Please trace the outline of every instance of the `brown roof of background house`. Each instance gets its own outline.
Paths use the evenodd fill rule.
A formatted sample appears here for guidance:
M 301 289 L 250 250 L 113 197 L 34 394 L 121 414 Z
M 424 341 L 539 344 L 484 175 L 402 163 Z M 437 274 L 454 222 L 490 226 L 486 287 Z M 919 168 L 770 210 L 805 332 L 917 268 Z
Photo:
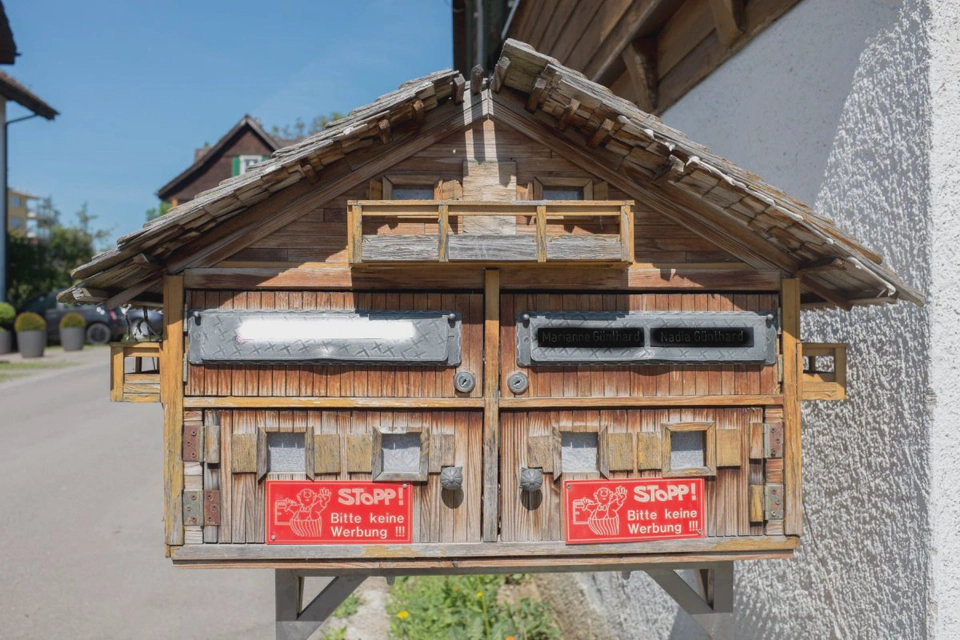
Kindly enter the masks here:
M 52 120 L 60 113 L 15 79 L 4 72 L 0 71 L 0 95 L 7 99 L 15 102 L 28 109 L 34 113 L 48 120 Z
M 227 148 L 243 135 L 246 131 L 250 131 L 260 138 L 273 151 L 281 148 L 286 141 L 281 141 L 269 135 L 257 120 L 248 115 L 244 115 L 234 126 L 211 147 L 201 150 L 195 151 L 195 162 L 158 190 L 157 195 L 162 200 L 168 200 L 171 196 L 182 189 L 213 164 Z
M 13 64 L 18 54 L 11 27 L 2 2 L 0 2 L 0 64 Z

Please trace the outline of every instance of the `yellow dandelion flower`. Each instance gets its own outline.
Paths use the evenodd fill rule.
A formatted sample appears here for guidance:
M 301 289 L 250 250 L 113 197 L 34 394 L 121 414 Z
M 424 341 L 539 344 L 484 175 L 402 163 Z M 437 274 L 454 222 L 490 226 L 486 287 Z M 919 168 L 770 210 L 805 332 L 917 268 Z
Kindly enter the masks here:
M 408 619 L 409 615 L 408 611 L 404 610 L 401 610 L 397 615 L 398 619 L 403 620 Z
M 454 585 L 452 589 L 454 592 L 458 592 L 459 591 L 459 587 L 458 585 Z
M 506 636 L 505 640 L 516 640 L 515 636 L 510 635 L 512 636 Z
M 478 591 L 476 594 L 476 598 L 481 599 L 479 598 L 483 598 L 483 593 L 482 591 Z

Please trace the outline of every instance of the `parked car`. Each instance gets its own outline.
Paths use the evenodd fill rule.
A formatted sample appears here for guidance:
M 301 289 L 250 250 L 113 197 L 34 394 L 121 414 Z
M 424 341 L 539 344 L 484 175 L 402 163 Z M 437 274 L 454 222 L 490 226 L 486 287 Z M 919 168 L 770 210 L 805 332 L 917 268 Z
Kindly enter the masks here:
M 43 316 L 47 323 L 47 336 L 48 342 L 59 342 L 59 320 L 68 312 L 75 311 L 81 314 L 87 322 L 86 331 L 86 340 L 91 344 L 106 344 L 113 340 L 119 340 L 126 330 L 127 324 L 118 310 L 110 310 L 100 305 L 71 305 L 56 301 L 57 291 L 53 291 L 32 298 L 22 305 L 20 311 L 34 312 Z

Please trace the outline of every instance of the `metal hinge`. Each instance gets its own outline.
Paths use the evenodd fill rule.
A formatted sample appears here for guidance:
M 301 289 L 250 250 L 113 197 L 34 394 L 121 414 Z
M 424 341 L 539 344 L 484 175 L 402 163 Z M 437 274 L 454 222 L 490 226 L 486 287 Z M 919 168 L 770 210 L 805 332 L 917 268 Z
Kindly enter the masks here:
M 778 422 L 772 423 L 764 423 L 763 427 L 764 431 L 763 458 L 782 458 L 784 451 L 784 438 L 783 423 Z
M 186 526 L 198 526 L 203 524 L 203 491 L 183 491 L 183 524 Z
M 766 484 L 764 487 L 764 504 L 765 518 L 767 521 L 774 520 L 784 520 L 784 489 L 782 484 Z

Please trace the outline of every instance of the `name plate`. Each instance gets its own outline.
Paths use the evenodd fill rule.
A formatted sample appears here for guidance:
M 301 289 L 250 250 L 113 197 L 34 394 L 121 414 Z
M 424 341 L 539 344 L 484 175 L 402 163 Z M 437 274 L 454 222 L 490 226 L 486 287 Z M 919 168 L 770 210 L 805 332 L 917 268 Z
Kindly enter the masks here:
M 702 478 L 688 479 L 639 479 L 562 481 L 565 521 L 565 543 L 570 544 L 590 544 L 620 542 L 633 542 L 668 539 L 700 538 L 705 536 L 704 517 L 704 482 Z
M 363 481 L 266 481 L 266 544 L 399 544 L 412 542 L 412 485 L 408 483 L 386 483 Z
M 326 364 L 459 365 L 461 357 L 461 318 L 459 313 L 443 311 L 278 311 L 211 310 L 191 313 L 188 326 L 190 340 L 188 358 L 191 364 L 219 363 L 256 364 Z
M 777 333 L 773 314 L 745 312 L 521 312 L 517 316 L 517 365 L 522 366 L 587 364 L 726 363 L 754 363 L 773 364 L 776 360 Z

